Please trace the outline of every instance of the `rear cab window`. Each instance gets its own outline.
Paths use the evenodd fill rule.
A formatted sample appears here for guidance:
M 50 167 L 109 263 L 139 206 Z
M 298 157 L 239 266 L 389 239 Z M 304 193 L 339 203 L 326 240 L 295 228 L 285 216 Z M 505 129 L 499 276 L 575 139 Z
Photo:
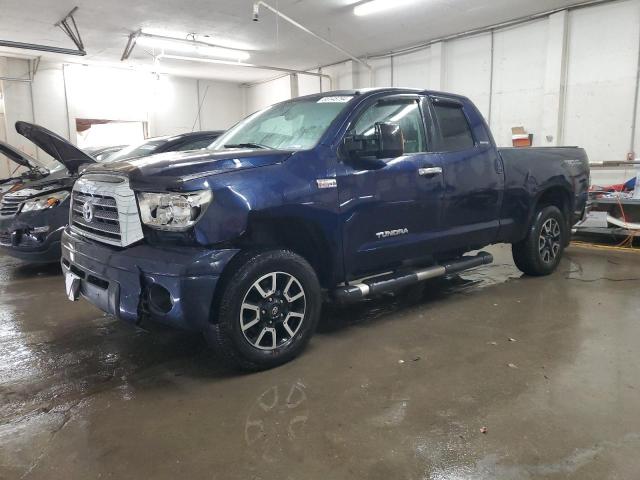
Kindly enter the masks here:
M 445 152 L 451 152 L 468 150 L 474 148 L 476 143 L 468 120 L 462 105 L 455 101 L 439 100 L 437 99 L 433 101 L 433 110 L 438 129 L 438 150 Z

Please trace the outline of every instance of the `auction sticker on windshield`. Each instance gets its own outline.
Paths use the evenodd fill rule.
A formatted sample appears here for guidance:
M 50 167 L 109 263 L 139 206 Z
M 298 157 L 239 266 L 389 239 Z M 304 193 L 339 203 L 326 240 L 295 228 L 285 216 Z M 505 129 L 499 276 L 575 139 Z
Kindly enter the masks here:
M 317 103 L 346 103 L 350 101 L 353 97 L 354 96 L 327 96 L 329 97 L 324 97 L 320 99 Z

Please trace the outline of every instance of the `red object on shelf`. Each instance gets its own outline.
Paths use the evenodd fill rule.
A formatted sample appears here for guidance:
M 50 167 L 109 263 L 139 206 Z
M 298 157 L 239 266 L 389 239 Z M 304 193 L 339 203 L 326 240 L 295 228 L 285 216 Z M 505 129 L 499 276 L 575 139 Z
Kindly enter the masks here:
M 521 148 L 522 147 L 531 147 L 533 142 L 533 134 L 527 133 L 524 127 L 512 127 L 512 137 L 513 147 Z

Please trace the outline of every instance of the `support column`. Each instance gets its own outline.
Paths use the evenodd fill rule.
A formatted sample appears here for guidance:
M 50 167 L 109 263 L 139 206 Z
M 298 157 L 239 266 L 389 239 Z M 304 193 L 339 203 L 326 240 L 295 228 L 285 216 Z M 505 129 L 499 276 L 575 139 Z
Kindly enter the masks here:
M 290 80 L 290 89 L 291 99 L 296 98 L 300 96 L 299 93 L 299 89 L 298 74 L 294 73 L 289 76 Z
M 548 40 L 546 70 L 544 89 L 543 112 L 543 145 L 548 146 L 562 145 L 565 110 L 568 58 L 568 24 L 569 14 L 566 10 L 550 16 L 548 22 L 549 39 Z
M 3 81 L 3 91 L 6 126 L 6 134 L 7 142 L 17 148 L 35 157 L 39 156 L 33 143 L 17 133 L 15 129 L 15 123 L 19 120 L 30 122 L 34 122 L 33 113 L 33 109 L 31 83 L 14 81 Z M 29 78 L 29 61 L 15 58 L 6 58 L 3 64 L 4 71 L 3 75 L 13 78 Z
M 444 46 L 444 42 L 439 42 L 430 46 L 430 56 L 429 81 L 428 85 L 431 90 L 438 90 L 440 91 L 444 89 L 445 57 Z

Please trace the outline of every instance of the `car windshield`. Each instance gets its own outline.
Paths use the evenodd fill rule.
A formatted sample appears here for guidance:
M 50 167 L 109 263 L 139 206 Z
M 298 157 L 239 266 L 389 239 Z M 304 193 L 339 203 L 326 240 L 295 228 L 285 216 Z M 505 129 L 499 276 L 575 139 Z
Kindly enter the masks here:
M 156 149 L 167 141 L 168 137 L 164 138 L 159 138 L 148 140 L 140 144 L 136 144 L 125 148 L 107 158 L 109 162 L 131 159 L 138 157 L 151 155 Z
M 215 150 L 221 150 L 229 148 L 247 148 L 283 150 L 306 150 L 314 147 L 333 121 L 353 96 L 340 95 L 336 96 L 315 97 L 311 99 L 295 100 L 271 106 L 248 117 L 232 128 L 212 144 L 209 148 Z

